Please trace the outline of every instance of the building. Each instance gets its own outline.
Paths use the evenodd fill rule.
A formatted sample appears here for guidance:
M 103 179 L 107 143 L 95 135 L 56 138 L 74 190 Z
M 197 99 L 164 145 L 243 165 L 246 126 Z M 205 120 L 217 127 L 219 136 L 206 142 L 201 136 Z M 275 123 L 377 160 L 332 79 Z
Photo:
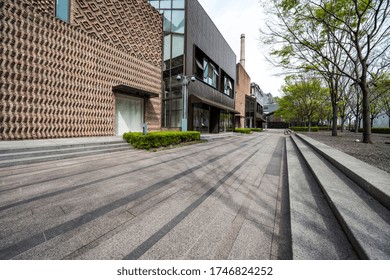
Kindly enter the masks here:
M 251 79 L 249 75 L 245 69 L 245 34 L 241 34 L 241 39 L 240 60 L 236 67 L 237 78 L 236 109 L 240 113 L 236 115 L 236 127 L 257 128 L 262 128 L 265 121 L 263 117 L 263 112 L 264 94 L 259 85 L 255 83 L 251 83 Z
M 265 128 L 266 120 L 265 121 L 264 110 L 264 104 L 267 104 L 265 98 L 265 94 L 258 84 L 254 83 L 251 83 L 251 88 L 250 92 L 251 96 L 255 98 L 256 102 L 256 104 L 254 110 L 254 117 L 255 127 L 258 128 Z
M 234 115 L 238 113 L 235 109 L 235 98 L 236 56 L 215 25 L 197 0 L 149 0 L 150 4 L 160 11 L 165 19 L 163 27 L 164 33 L 163 78 L 164 87 L 162 99 L 162 129 L 180 129 L 186 125 L 189 130 L 199 131 L 203 133 L 215 133 L 233 130 Z M 178 75 L 182 75 L 195 78 L 195 82 L 190 82 L 188 89 L 188 101 L 184 100 L 183 105 L 183 80 L 177 80 Z
M 115 0 L 93 1 L 71 0 L 43 1 L 33 0 L 6 0 L 0 2 L 1 14 L 1 47 L 0 140 L 21 139 L 120 135 L 126 131 L 141 131 L 145 122 L 150 130 L 161 130 L 162 54 L 162 42 L 163 38 L 162 17 L 147 1 L 141 0 L 123 1 Z

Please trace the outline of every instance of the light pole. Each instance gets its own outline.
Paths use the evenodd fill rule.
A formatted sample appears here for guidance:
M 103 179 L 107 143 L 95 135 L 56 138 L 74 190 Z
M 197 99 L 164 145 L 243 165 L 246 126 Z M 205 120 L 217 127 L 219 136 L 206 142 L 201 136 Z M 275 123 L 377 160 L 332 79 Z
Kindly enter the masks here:
M 185 131 L 187 131 L 187 126 L 188 122 L 187 118 L 188 112 L 188 86 L 191 81 L 195 83 L 196 79 L 194 76 L 190 76 L 190 77 L 182 75 L 179 75 L 175 78 L 179 81 L 182 81 L 182 129 L 180 130 Z

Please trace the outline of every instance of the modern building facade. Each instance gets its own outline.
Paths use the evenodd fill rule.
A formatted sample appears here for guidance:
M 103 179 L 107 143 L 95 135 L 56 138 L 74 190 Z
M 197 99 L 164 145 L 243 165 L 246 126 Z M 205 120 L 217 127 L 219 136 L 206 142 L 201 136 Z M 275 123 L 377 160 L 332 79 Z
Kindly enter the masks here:
M 250 92 L 251 96 L 255 98 L 256 101 L 254 111 L 254 115 L 253 113 L 255 126 L 257 128 L 265 128 L 266 118 L 265 120 L 264 111 L 264 104 L 266 104 L 265 97 L 265 95 L 263 91 L 259 85 L 255 83 L 251 83 L 251 88 Z
M 162 16 L 146 0 L 134 0 L 128 1 L 110 0 L 94 1 L 72 0 L 40 1 L 6 0 L 0 2 L 1 16 L 1 49 L 0 136 L 1 140 L 26 139 L 119 135 L 127 131 L 141 131 L 145 122 L 150 130 L 161 130 L 162 54 L 163 31 L 162 26 Z
M 187 125 L 188 129 L 208 133 L 215 133 L 232 130 L 234 117 L 237 112 L 235 108 L 235 72 L 236 56 L 215 25 L 197 0 L 149 0 L 150 4 L 162 13 L 164 20 L 163 86 L 162 107 L 162 128 L 167 129 L 181 129 L 182 125 L 183 102 L 182 95 L 182 81 L 177 80 L 178 75 L 195 77 L 196 82 L 191 82 L 188 87 L 188 102 L 184 103 L 184 108 L 188 108 Z

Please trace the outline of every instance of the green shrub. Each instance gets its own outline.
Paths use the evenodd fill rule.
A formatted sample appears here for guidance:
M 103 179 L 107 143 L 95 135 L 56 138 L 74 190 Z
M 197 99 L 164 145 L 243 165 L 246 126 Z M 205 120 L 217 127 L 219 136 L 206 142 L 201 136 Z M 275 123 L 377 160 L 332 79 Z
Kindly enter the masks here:
M 260 132 L 264 130 L 261 128 L 251 128 L 250 130 L 253 132 Z
M 234 132 L 238 133 L 247 134 L 251 134 L 252 132 L 253 131 L 249 128 L 237 128 L 233 130 L 235 131 Z
M 390 134 L 390 128 L 372 128 L 372 133 L 388 134 Z
M 148 150 L 152 148 L 157 148 L 180 144 L 180 143 L 185 142 L 200 141 L 200 132 L 192 131 L 185 132 L 175 131 L 167 131 L 165 132 L 151 132 L 145 135 L 139 132 L 129 132 L 123 134 L 123 138 L 135 148 L 140 149 L 144 149 Z
M 290 129 L 295 131 L 298 132 L 307 132 L 309 131 L 309 127 L 291 127 Z M 315 127 L 311 127 L 311 132 L 317 132 L 319 131 L 319 127 L 313 126 Z

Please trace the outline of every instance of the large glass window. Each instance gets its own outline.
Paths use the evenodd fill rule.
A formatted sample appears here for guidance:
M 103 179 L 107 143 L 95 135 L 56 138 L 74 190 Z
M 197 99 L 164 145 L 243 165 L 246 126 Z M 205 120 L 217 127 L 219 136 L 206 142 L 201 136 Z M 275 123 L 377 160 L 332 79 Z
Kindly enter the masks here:
M 173 59 L 184 54 L 184 35 L 174 34 L 172 40 L 172 59 Z
M 207 105 L 201 104 L 193 104 L 193 130 L 208 133 L 209 131 L 210 123 L 209 125 L 210 114 L 210 110 Z
M 55 9 L 56 17 L 66 22 L 69 22 L 69 0 L 56 0 L 56 5 Z
M 164 32 L 170 32 L 171 30 L 171 23 L 172 19 L 171 21 L 172 11 L 170 10 L 164 10 L 163 14 L 164 18 L 163 28 Z
M 159 0 L 151 0 L 149 1 L 151 5 L 157 9 L 159 9 Z
M 170 9 L 171 7 L 171 1 L 173 0 L 160 0 L 160 9 Z
M 168 127 L 177 128 L 181 127 L 182 99 L 182 85 L 176 79 L 177 75 L 184 73 L 184 57 L 185 41 L 184 37 L 185 27 L 185 0 L 149 0 L 150 4 L 160 11 L 163 15 L 164 44 L 163 51 L 163 57 L 164 63 L 163 67 L 164 91 L 162 106 L 163 115 L 162 118 L 162 127 Z
M 226 111 L 222 111 L 221 109 L 219 119 L 219 132 L 229 132 L 233 131 L 233 119 L 232 114 Z
M 177 9 L 184 9 L 185 7 L 185 0 L 173 0 L 172 3 L 172 8 Z
M 172 13 L 172 32 L 184 34 L 185 21 L 184 18 L 184 11 L 182 10 L 173 10 Z

